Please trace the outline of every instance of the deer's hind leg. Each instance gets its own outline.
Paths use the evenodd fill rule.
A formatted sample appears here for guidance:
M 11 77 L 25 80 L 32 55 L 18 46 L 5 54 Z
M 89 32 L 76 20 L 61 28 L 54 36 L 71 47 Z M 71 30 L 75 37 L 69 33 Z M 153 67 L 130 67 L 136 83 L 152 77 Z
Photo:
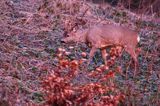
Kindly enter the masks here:
M 134 65 L 135 69 L 134 72 L 134 76 L 136 76 L 137 69 L 138 65 L 137 55 L 134 48 L 129 47 L 125 49 L 127 50 L 126 51 L 130 54 L 134 61 Z

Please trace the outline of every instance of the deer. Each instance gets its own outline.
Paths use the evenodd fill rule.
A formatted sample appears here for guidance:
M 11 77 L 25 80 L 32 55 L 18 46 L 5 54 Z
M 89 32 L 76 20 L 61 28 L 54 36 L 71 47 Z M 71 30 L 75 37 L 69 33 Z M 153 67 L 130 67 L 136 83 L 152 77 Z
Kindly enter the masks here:
M 94 25 L 88 28 L 82 30 L 78 30 L 74 33 L 71 33 L 72 36 L 67 37 L 62 39 L 61 41 L 66 43 L 71 42 L 82 42 L 88 44 L 90 44 L 91 48 L 89 55 L 89 59 L 88 62 L 90 62 L 94 55 L 94 54 L 98 48 L 99 49 L 101 50 L 102 57 L 104 61 L 105 64 L 107 64 L 107 60 L 106 57 L 107 55 L 106 48 L 110 46 L 119 46 L 123 47 L 125 51 L 129 53 L 133 59 L 135 64 L 135 68 L 134 75 L 136 74 L 136 70 L 138 62 L 137 57 L 136 51 L 136 47 L 138 43 L 139 41 L 140 43 L 140 37 L 138 36 L 138 32 L 133 30 L 126 27 L 119 26 L 110 24 L 105 24 L 107 25 Z

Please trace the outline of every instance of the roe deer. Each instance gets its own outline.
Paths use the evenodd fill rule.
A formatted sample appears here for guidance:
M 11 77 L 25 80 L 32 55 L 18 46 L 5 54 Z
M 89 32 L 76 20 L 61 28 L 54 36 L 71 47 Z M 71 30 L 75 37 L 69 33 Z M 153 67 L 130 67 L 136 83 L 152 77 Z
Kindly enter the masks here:
M 90 43 L 91 45 L 91 50 L 89 55 L 89 59 L 88 61 L 90 62 L 97 48 L 101 49 L 102 57 L 104 60 L 105 64 L 107 64 L 106 57 L 107 53 L 106 52 L 106 48 L 107 46 L 111 46 L 115 45 L 122 46 L 131 56 L 134 60 L 135 64 L 135 73 L 136 71 L 137 63 L 138 63 L 137 59 L 136 48 L 137 43 L 140 41 L 140 37 L 139 37 L 137 32 L 127 28 L 121 26 L 117 26 L 108 24 L 109 25 L 95 25 L 91 27 L 84 30 L 79 30 L 75 33 L 71 34 L 73 35 L 66 38 L 62 39 L 62 41 L 67 43 L 68 42 L 72 42 L 70 41 L 77 42 L 81 42 Z

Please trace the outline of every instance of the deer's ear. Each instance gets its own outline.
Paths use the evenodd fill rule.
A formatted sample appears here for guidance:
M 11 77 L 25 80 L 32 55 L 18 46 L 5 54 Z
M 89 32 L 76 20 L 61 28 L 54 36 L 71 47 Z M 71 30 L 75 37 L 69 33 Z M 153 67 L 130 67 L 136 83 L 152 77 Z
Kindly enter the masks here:
M 77 30 L 74 28 L 72 32 L 75 33 L 76 33 Z

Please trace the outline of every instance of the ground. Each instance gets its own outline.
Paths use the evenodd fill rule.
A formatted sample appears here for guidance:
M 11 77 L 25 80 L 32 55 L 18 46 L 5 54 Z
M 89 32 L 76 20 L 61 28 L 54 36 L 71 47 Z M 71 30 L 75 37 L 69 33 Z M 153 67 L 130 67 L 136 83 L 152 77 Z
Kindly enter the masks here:
M 46 102 L 44 89 L 48 90 L 49 89 L 44 87 L 44 79 L 48 80 L 48 78 L 54 71 L 59 73 L 60 72 L 55 70 L 62 70 L 58 78 L 64 77 L 62 74 L 66 75 L 69 69 L 64 66 L 69 63 L 69 68 L 77 67 L 85 52 L 88 55 L 90 48 L 86 44 L 82 43 L 78 44 L 74 43 L 64 44 L 59 41 L 66 36 L 64 31 L 70 31 L 72 26 L 72 21 L 74 26 L 76 20 L 78 27 L 85 27 L 90 24 L 101 23 L 99 22 L 105 23 L 122 24 L 135 28 L 136 24 L 139 24 L 138 16 L 126 10 L 115 9 L 115 7 L 106 7 L 105 9 L 94 5 L 96 4 L 88 3 L 91 8 L 86 12 L 87 16 L 80 15 L 85 11 L 82 7 L 88 6 L 84 4 L 78 8 L 79 5 L 72 3 L 70 5 L 75 8 L 70 8 L 61 2 L 57 4 L 57 0 L 53 1 L 49 0 L 48 1 L 38 0 L 2 0 L 0 4 L 0 106 L 8 106 L 6 105 L 15 106 L 27 106 L 42 105 Z M 110 72 L 120 66 L 121 72 L 116 74 L 113 79 L 111 85 L 114 81 L 114 89 L 123 94 L 125 98 L 122 103 L 126 105 L 133 104 L 138 105 L 136 106 L 143 105 L 158 106 L 160 103 L 160 36 L 159 28 L 160 30 L 160 23 L 155 22 L 146 18 L 141 20 L 139 34 L 141 39 L 138 47 L 140 50 L 138 58 L 139 64 L 139 70 L 136 76 L 133 78 L 134 65 L 129 55 L 124 51 L 122 56 L 117 58 L 115 64 L 109 68 Z M 85 85 L 92 86 L 88 84 L 96 82 L 102 86 L 97 76 L 94 78 L 87 76 L 93 70 L 98 70 L 100 69 L 95 69 L 103 64 L 99 50 L 98 50 L 94 57 L 94 58 L 89 67 L 84 64 L 80 65 L 79 71 L 75 73 L 71 72 L 74 76 L 71 82 L 68 77 L 66 84 L 70 83 L 74 84 L 74 88 L 69 89 L 75 92 L 85 94 L 84 92 L 79 92 L 77 87 L 81 86 L 81 90 L 88 90 Z M 92 17 L 98 15 L 104 19 L 100 21 Z M 73 20 L 69 20 L 73 14 L 77 14 L 77 18 Z M 63 51 L 67 51 L 64 57 L 59 56 Z M 53 8 L 56 3 L 57 9 Z M 109 12 L 103 11 L 107 8 Z M 107 49 L 108 53 L 111 49 Z M 70 22 L 70 27 L 67 23 Z M 70 10 L 68 13 L 67 9 Z

